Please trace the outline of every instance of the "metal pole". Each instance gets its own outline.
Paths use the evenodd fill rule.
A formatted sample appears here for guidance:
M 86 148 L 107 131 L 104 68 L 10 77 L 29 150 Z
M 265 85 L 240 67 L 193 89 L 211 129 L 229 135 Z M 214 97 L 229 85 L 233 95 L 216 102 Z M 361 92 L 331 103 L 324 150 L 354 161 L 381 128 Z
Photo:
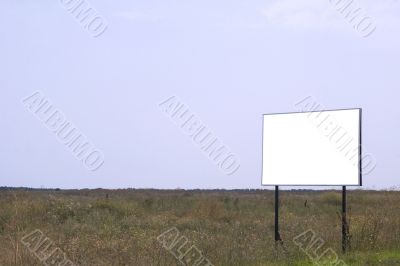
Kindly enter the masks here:
M 346 197 L 346 186 L 343 186 L 342 189 L 342 249 L 343 253 L 345 253 L 347 248 L 348 236 L 348 228 L 346 216 L 346 204 L 347 206 Z
M 281 241 L 281 240 L 279 232 L 279 186 L 275 186 L 275 241 Z

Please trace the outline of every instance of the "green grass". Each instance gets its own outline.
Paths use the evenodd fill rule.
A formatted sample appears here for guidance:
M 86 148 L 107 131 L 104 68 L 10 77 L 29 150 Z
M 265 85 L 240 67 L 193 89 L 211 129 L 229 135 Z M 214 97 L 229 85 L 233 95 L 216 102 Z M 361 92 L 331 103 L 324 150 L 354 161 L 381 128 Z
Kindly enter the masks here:
M 174 226 L 215 265 L 295 265 L 300 266 L 315 265 L 294 243 L 291 239 L 311 228 L 325 243 L 319 252 L 332 248 L 347 265 L 400 265 L 400 192 L 348 191 L 348 216 L 350 225 L 351 243 L 351 250 L 345 256 L 341 252 L 340 192 L 328 191 L 282 191 L 280 212 L 281 230 L 284 247 L 276 247 L 273 238 L 274 222 L 273 203 L 273 192 L 256 190 L 230 191 L 194 191 L 172 190 L 168 191 L 146 190 L 98 190 L 45 191 L 0 190 L 0 265 L 44 265 L 19 241 L 24 235 L 36 229 L 42 230 L 76 265 L 179 265 L 178 260 L 161 246 L 156 237 Z

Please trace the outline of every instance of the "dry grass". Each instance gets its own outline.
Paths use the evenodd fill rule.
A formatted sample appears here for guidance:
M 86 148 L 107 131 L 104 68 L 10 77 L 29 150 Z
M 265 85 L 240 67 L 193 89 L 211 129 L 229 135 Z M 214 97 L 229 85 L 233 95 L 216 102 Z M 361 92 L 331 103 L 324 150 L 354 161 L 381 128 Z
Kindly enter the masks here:
M 348 265 L 400 265 L 400 192 L 349 191 L 348 195 L 350 231 L 351 235 L 351 251 L 345 257 L 340 254 L 341 233 L 340 212 L 341 203 L 340 192 L 282 191 L 281 196 L 281 234 L 284 241 L 284 248 L 275 246 L 273 238 L 273 191 L 182 191 L 130 190 L 31 191 L 15 190 L 0 190 L 0 265 L 42 265 L 39 260 L 19 241 L 24 235 L 36 229 L 41 230 L 78 265 L 180 265 L 177 260 L 156 241 L 157 236 L 172 227 L 176 227 L 216 265 L 313 265 L 306 255 L 292 242 L 293 238 L 308 229 L 312 229 L 325 240 L 325 248 L 332 247 Z

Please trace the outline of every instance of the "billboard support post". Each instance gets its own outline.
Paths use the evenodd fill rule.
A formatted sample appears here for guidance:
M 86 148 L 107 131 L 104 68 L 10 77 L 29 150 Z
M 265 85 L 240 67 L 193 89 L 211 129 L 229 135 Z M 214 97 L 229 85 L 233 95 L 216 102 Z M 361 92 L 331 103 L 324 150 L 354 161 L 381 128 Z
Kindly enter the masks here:
M 278 243 L 278 241 L 282 241 L 279 232 L 279 186 L 275 186 L 275 242 Z
M 343 253 L 345 253 L 347 249 L 348 243 L 348 239 L 349 227 L 347 223 L 346 210 L 347 205 L 346 196 L 346 186 L 343 186 L 342 189 L 342 249 Z

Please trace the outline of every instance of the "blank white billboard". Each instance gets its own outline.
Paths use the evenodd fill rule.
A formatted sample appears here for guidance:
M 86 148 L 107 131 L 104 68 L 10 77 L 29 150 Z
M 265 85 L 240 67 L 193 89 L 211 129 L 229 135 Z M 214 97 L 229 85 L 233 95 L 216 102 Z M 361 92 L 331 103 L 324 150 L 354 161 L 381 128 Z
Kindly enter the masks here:
M 293 186 L 326 185 L 337 185 L 344 186 L 361 185 L 361 109 L 349 109 L 345 110 L 322 111 L 297 113 L 271 114 L 263 115 L 263 147 L 262 170 L 262 185 L 289 185 Z

